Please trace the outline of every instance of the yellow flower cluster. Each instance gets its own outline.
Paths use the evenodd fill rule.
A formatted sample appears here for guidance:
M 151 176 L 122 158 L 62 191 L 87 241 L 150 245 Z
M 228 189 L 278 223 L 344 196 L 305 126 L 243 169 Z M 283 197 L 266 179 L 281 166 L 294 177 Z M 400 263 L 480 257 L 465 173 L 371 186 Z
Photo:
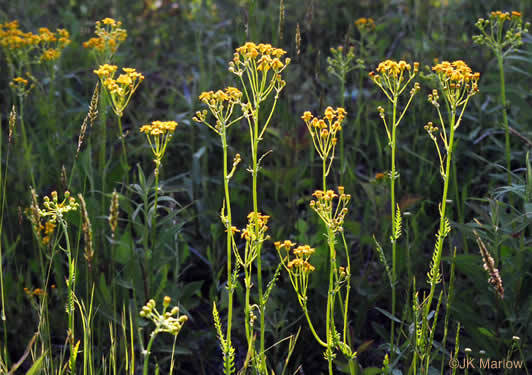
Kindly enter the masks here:
M 301 117 L 305 122 L 313 141 L 314 146 L 322 160 L 326 160 L 332 151 L 331 160 L 334 156 L 334 152 L 337 141 L 336 133 L 342 129 L 342 124 L 347 114 L 344 108 L 339 107 L 335 110 L 330 106 L 326 108 L 324 119 L 314 117 L 310 111 L 305 111 Z
M 283 248 L 286 252 L 286 256 L 283 260 L 283 265 L 286 261 L 286 267 L 289 271 L 292 270 L 295 274 L 299 271 L 306 273 L 314 271 L 315 267 L 311 265 L 308 261 L 312 254 L 316 251 L 308 245 L 301 245 L 293 249 L 291 253 L 296 258 L 290 259 L 290 251 L 296 244 L 288 240 L 282 242 L 278 241 L 274 243 L 274 245 L 279 253 Z
M 24 291 L 28 297 L 43 297 L 46 293 L 43 289 L 39 288 L 36 288 L 32 290 L 26 287 L 25 286 Z
M 241 104 L 242 92 L 238 89 L 234 87 L 228 87 L 223 90 L 203 92 L 199 97 L 199 100 L 206 104 L 216 120 L 216 124 L 214 126 L 206 121 L 207 114 L 206 110 L 196 112 L 196 114 L 193 118 L 193 121 L 204 123 L 221 136 L 224 130 L 225 129 L 240 119 L 230 121 L 235 104 Z
M 309 205 L 320 217 L 327 227 L 329 227 L 333 232 L 343 231 L 343 225 L 345 217 L 348 211 L 347 206 L 351 198 L 351 194 L 345 194 L 343 186 L 338 186 L 338 194 L 332 190 L 322 191 L 324 190 L 317 190 L 312 194 L 317 200 L 311 200 Z M 336 206 L 334 208 L 334 204 L 337 199 Z
M 490 14 L 490 18 L 495 19 L 497 19 L 503 21 L 510 20 L 513 18 L 518 18 L 522 17 L 521 13 L 516 11 L 512 11 L 511 14 L 508 12 L 496 11 L 492 11 Z
M 51 221 L 47 221 L 44 226 L 41 223 L 40 227 L 43 231 L 44 236 L 42 236 L 42 241 L 43 245 L 47 245 L 50 243 L 51 237 L 52 237 L 56 227 L 56 223 Z
M 144 76 L 133 68 L 122 68 L 124 73 L 120 74 L 115 80 L 114 76 L 118 66 L 114 65 L 105 64 L 99 66 L 99 69 L 93 71 L 100 79 L 103 85 L 109 92 L 112 102 L 113 109 L 117 116 L 122 117 L 123 113 L 129 102 L 133 94 L 144 79 Z
M 188 316 L 184 315 L 180 315 L 180 310 L 178 306 L 173 307 L 170 311 L 166 311 L 171 301 L 170 297 L 166 296 L 163 301 L 163 309 L 162 313 L 159 313 L 156 308 L 156 303 L 152 298 L 142 308 L 139 314 L 141 318 L 149 319 L 155 324 L 156 328 L 152 334 L 157 334 L 161 332 L 166 332 L 177 337 L 185 322 L 188 320 Z
M 355 21 L 355 25 L 359 31 L 359 32 L 363 33 L 364 32 L 369 32 L 375 30 L 376 26 L 374 20 L 371 18 L 366 18 L 362 17 L 364 18 L 360 18 Z
M 108 62 L 117 50 L 120 44 L 126 40 L 127 36 L 127 31 L 121 27 L 122 23 L 111 18 L 107 18 L 96 22 L 96 28 L 95 33 L 98 37 L 93 37 L 82 44 L 84 48 L 92 49 L 101 59 L 102 62 Z
M 444 61 L 435 65 L 432 69 L 437 75 L 441 84 L 445 96 L 452 108 L 455 108 L 463 103 L 478 92 L 478 81 L 480 77 L 480 73 L 476 72 L 474 74 L 472 70 L 463 60 L 459 60 L 452 62 Z M 432 92 L 432 98 L 429 94 L 429 102 L 438 101 L 437 93 Z
M 241 238 L 244 238 L 247 242 L 254 241 L 262 241 L 265 239 L 264 234 L 269 229 L 267 225 L 270 217 L 259 212 L 256 215 L 255 212 L 250 212 L 247 217 L 248 219 L 248 223 L 245 229 L 243 229 L 241 234 Z
M 26 79 L 22 77 L 15 77 L 9 84 L 11 88 L 15 91 L 16 95 L 22 97 L 26 96 L 32 89 L 35 85 L 28 86 L 30 82 Z
M 41 61 L 50 61 L 57 60 L 61 55 L 62 51 L 65 47 L 71 43 L 70 36 L 69 32 L 65 29 L 57 29 L 56 33 L 51 32 L 48 28 L 39 28 L 39 34 L 40 44 L 43 52 L 40 58 Z
M 155 175 L 158 176 L 161 161 L 164 156 L 167 146 L 178 124 L 176 121 L 154 121 L 150 124 L 144 125 L 140 128 L 140 132 L 145 133 L 149 144 L 155 157 L 154 161 L 156 165 L 155 171 Z
M 390 60 L 385 60 L 379 64 L 376 70 L 378 74 L 373 71 L 369 73 L 369 77 L 378 85 L 388 98 L 392 102 L 394 97 L 398 97 L 406 88 L 411 81 L 419 71 L 419 62 L 414 62 L 412 67 L 412 65 L 403 60 L 398 61 Z M 420 85 L 416 83 L 410 93 L 412 96 L 420 90 Z
M 295 247 L 297 243 L 294 243 L 289 240 L 275 242 L 274 245 L 278 253 L 282 265 L 288 273 L 292 285 L 298 297 L 299 302 L 303 307 L 306 303 L 307 297 L 306 298 L 309 280 L 309 274 L 316 269 L 309 261 L 310 257 L 314 254 L 315 250 L 308 245 L 302 245 Z
M 275 48 L 270 44 L 247 42 L 242 46 L 237 48 L 232 61 L 229 62 L 229 71 L 243 79 L 244 75 L 249 82 L 249 99 L 259 103 L 265 100 L 274 89 L 278 95 L 287 83 L 282 79 L 281 74 L 290 62 L 290 58 L 286 58 L 282 62 L 282 58 L 286 53 L 285 49 Z M 274 73 L 267 78 L 270 71 Z
M 19 29 L 19 22 L 16 20 L 13 21 L 4 23 L 5 24 L 0 24 L 0 45 L 4 48 L 8 50 L 14 50 L 26 48 L 30 48 L 34 47 L 39 44 L 40 40 L 39 36 L 29 32 L 26 33 Z
M 502 56 L 503 52 L 513 49 L 519 46 L 523 43 L 522 39 L 522 35 L 526 34 L 530 25 L 527 21 L 523 26 L 523 22 L 522 13 L 515 11 L 510 12 L 494 11 L 490 13 L 489 19 L 479 18 L 474 25 L 481 31 L 481 35 L 473 35 L 473 41 L 477 44 L 486 45 L 498 55 Z
M 44 209 L 39 209 L 39 215 L 42 217 L 50 217 L 49 221 L 55 224 L 58 218 L 60 219 L 68 212 L 77 210 L 79 206 L 74 197 L 70 196 L 70 192 L 65 190 L 63 201 L 59 201 L 57 191 L 52 191 L 51 195 L 52 199 L 50 201 L 50 197 L 46 196 L 44 197 L 44 201 L 43 203 Z
M 22 57 L 21 55 L 26 55 L 35 48 L 39 47 L 42 53 L 38 61 L 51 61 L 59 58 L 63 49 L 71 43 L 69 31 L 62 29 L 57 29 L 55 33 L 44 27 L 39 29 L 39 34 L 34 34 L 30 32 L 25 33 L 19 29 L 19 24 L 17 20 L 0 24 L 0 45 L 9 53 L 15 56 Z
M 238 89 L 233 87 L 228 87 L 223 90 L 217 90 L 216 92 L 212 91 L 204 92 L 199 96 L 199 100 L 210 106 L 215 106 L 221 104 L 225 102 L 238 102 L 242 96 L 242 92 Z
M 154 121 L 150 124 L 144 125 L 140 128 L 140 132 L 147 134 L 145 135 L 157 136 L 164 135 L 167 133 L 173 133 L 178 125 L 178 123 L 174 121 Z
M 281 57 L 285 55 L 286 51 L 282 49 L 273 47 L 269 44 L 260 43 L 258 45 L 252 42 L 248 42 L 242 46 L 237 48 L 233 58 L 233 62 L 236 70 L 239 66 L 251 63 L 256 66 L 257 71 L 267 72 L 271 69 L 275 72 L 280 73 L 284 68 L 284 67 L 290 63 L 290 59 L 286 58 L 283 64 Z

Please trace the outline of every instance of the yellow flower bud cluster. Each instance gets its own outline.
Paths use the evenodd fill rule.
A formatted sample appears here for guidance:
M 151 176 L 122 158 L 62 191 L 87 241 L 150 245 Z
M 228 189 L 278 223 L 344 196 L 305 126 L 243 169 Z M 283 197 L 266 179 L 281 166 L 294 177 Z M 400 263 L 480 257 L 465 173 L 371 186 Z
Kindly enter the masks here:
M 127 31 L 121 27 L 122 23 L 111 18 L 107 18 L 96 22 L 96 28 L 95 33 L 98 37 L 93 37 L 83 43 L 83 47 L 94 51 L 100 62 L 109 62 L 121 43 L 125 41 L 127 37 Z
M 402 93 L 410 82 L 419 71 L 419 63 L 414 61 L 413 66 L 402 59 L 398 62 L 393 60 L 386 60 L 378 64 L 377 73 L 373 72 L 373 71 L 369 73 L 369 77 L 381 88 L 391 101 Z M 412 90 L 410 95 L 414 95 L 420 89 L 419 84 L 415 84 L 413 92 Z
M 51 200 L 49 196 L 44 196 L 43 209 L 39 209 L 39 215 L 42 217 L 49 217 L 51 222 L 54 223 L 56 222 L 58 218 L 61 219 L 68 212 L 77 210 L 79 206 L 75 198 L 71 196 L 69 191 L 65 191 L 63 200 L 59 202 L 57 191 L 52 191 L 51 196 Z
M 13 21 L 4 23 L 5 24 L 0 24 L 0 46 L 6 50 L 12 50 L 10 51 L 25 49 L 32 49 L 40 43 L 40 37 L 30 32 L 23 32 L 19 27 L 19 22 L 16 20 Z
M 199 100 L 206 104 L 217 122 L 213 125 L 207 121 L 207 110 L 197 111 L 195 116 L 193 117 L 193 121 L 205 124 L 221 136 L 225 129 L 240 119 L 230 121 L 235 105 L 241 104 L 242 92 L 238 89 L 234 87 L 228 87 L 222 90 L 204 92 L 199 96 Z
M 268 229 L 267 225 L 270 218 L 270 216 L 258 212 L 255 216 L 255 212 L 250 212 L 247 217 L 248 219 L 248 223 L 245 229 L 243 229 L 241 234 L 241 238 L 243 238 L 248 242 L 261 242 L 266 239 L 265 234 Z
M 355 25 L 359 31 L 361 33 L 365 33 L 370 32 L 375 30 L 376 26 L 375 21 L 371 18 L 367 18 L 361 17 L 363 18 L 360 18 L 355 21 Z
M 30 86 L 30 83 L 28 79 L 21 77 L 15 77 L 9 84 L 9 85 L 14 91 L 17 96 L 24 97 L 28 95 L 31 90 L 36 86 L 33 82 Z
M 473 35 L 473 41 L 477 44 L 482 45 L 486 45 L 498 56 L 502 56 L 503 52 L 511 50 L 523 44 L 522 36 L 528 32 L 529 23 L 528 22 L 523 25 L 522 13 L 515 11 L 510 12 L 492 11 L 490 14 L 489 19 L 479 18 L 474 25 L 481 31 L 481 35 Z
M 340 107 L 336 108 L 336 110 L 329 106 L 326 108 L 323 119 L 314 117 L 310 111 L 305 111 L 301 117 L 305 122 L 313 141 L 314 146 L 319 155 L 322 160 L 326 160 L 330 154 L 331 162 L 334 157 L 334 152 L 337 142 L 337 132 L 342 129 L 342 124 L 347 114 L 344 108 Z
M 69 32 L 65 29 L 57 29 L 55 33 L 51 32 L 48 28 L 39 28 L 39 37 L 40 41 L 39 45 L 42 51 L 40 61 L 53 61 L 58 59 L 61 55 L 63 49 L 71 43 L 70 36 Z
M 282 79 L 281 74 L 290 62 L 290 58 L 286 58 L 282 62 L 282 58 L 286 53 L 285 49 L 275 48 L 270 44 L 247 42 L 242 46 L 237 48 L 234 54 L 233 60 L 229 62 L 229 71 L 235 74 L 241 78 L 246 74 L 250 84 L 250 95 L 254 98 L 248 98 L 260 103 L 265 100 L 270 94 L 274 90 L 279 94 L 287 83 Z M 268 78 L 269 72 L 274 72 Z
M 178 125 L 178 123 L 174 121 L 153 121 L 152 123 L 147 125 L 143 125 L 140 129 L 140 131 L 148 135 L 155 136 L 165 135 L 167 133 L 173 133 Z
M 316 190 L 312 195 L 317 200 L 311 200 L 309 205 L 319 216 L 325 224 L 334 233 L 343 231 L 343 224 L 348 211 L 347 207 L 351 198 L 351 194 L 345 194 L 343 186 L 338 186 L 338 194 L 333 190 L 329 190 L 325 191 L 321 190 Z
M 471 68 L 462 60 L 458 60 L 453 62 L 444 61 L 441 63 L 435 65 L 432 69 L 437 75 L 439 80 L 445 97 L 453 109 L 463 104 L 472 96 L 479 92 L 478 81 L 480 77 L 480 72 L 473 73 Z M 429 95 L 429 100 L 436 101 L 438 97 L 433 92 L 432 99 Z
M 308 245 L 300 245 L 296 247 L 296 243 L 294 243 L 289 240 L 275 242 L 274 245 L 278 253 L 282 265 L 288 273 L 290 279 L 293 287 L 298 296 L 298 299 L 301 305 L 305 305 L 307 297 L 306 296 L 308 287 L 309 275 L 316 268 L 309 263 L 310 258 L 316 250 Z
M 96 70 L 93 71 L 100 79 L 103 85 L 107 90 L 111 98 L 113 110 L 117 116 L 121 117 L 123 116 L 123 112 L 127 106 L 133 94 L 144 79 L 144 76 L 133 68 L 122 68 L 124 73 L 120 74 L 116 79 L 114 78 L 116 70 L 118 69 L 116 65 L 103 64 Z
M 30 63 L 30 60 L 34 58 L 30 56 L 31 51 L 37 49 L 41 55 L 35 56 L 36 62 L 57 60 L 60 57 L 63 50 L 71 42 L 69 32 L 65 29 L 57 29 L 55 33 L 44 27 L 40 28 L 38 34 L 34 34 L 30 32 L 23 32 L 19 27 L 19 23 L 17 20 L 0 24 L 0 45 L 8 57 L 13 60 L 21 60 L 15 62 L 19 65 Z
M 242 46 L 237 48 L 233 60 L 235 72 L 247 64 L 252 64 L 256 66 L 256 70 L 259 71 L 268 72 L 270 69 L 279 74 L 290 62 L 290 58 L 285 59 L 284 63 L 280 60 L 286 53 L 285 49 L 275 48 L 270 44 L 259 43 L 258 45 L 252 42 L 248 42 Z
M 163 310 L 160 314 L 157 310 L 155 301 L 151 299 L 144 305 L 139 313 L 140 317 L 150 320 L 154 323 L 156 327 L 152 334 L 155 335 L 162 332 L 166 332 L 172 335 L 177 336 L 181 330 L 184 324 L 188 319 L 188 315 L 180 315 L 180 309 L 176 306 L 169 311 L 167 311 L 171 301 L 171 297 L 165 296 L 163 302 Z
M 159 168 L 170 140 L 178 124 L 176 121 L 154 121 L 150 124 L 144 125 L 140 128 L 140 132 L 145 133 L 149 144 L 155 157 L 154 161 L 156 165 L 155 174 L 157 176 L 159 172 Z

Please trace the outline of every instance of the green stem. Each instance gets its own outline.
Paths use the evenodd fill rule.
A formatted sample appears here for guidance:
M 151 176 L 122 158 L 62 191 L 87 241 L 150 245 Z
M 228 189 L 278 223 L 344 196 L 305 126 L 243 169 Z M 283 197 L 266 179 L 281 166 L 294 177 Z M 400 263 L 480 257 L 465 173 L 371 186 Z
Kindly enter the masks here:
M 343 180 L 343 178 L 345 170 L 344 147 L 344 132 L 340 130 L 340 163 L 341 167 L 340 172 L 340 185 L 344 186 L 343 185 L 344 178 Z M 343 75 L 341 81 L 341 100 L 340 98 L 341 107 L 344 108 L 345 100 L 345 93 L 344 95 L 345 87 L 345 75 Z
M 151 348 L 155 338 L 157 334 L 154 330 L 150 336 L 150 339 L 145 353 L 145 357 L 143 369 L 143 375 L 148 375 L 149 359 L 151 352 Z
M 451 166 L 452 152 L 454 144 L 454 138 L 456 114 L 456 109 L 452 107 L 451 113 L 450 136 L 446 159 L 446 166 L 444 178 L 444 187 L 440 210 L 440 222 L 439 233 L 444 233 L 444 229 L 446 221 L 446 207 L 448 191 L 450 171 Z M 430 310 L 432 300 L 434 295 L 436 284 L 435 279 L 431 283 L 431 288 L 426 303 L 424 313 L 424 318 L 428 317 Z M 437 241 L 436 258 L 440 262 L 442 251 L 444 241 Z M 434 265 L 434 267 L 439 267 L 439 263 L 438 265 Z
M 512 181 L 511 168 L 511 153 L 510 142 L 509 125 L 507 115 L 506 91 L 505 88 L 505 79 L 502 53 L 498 50 L 496 53 L 499 70 L 500 80 L 500 96 L 502 108 L 503 122 L 504 127 L 505 131 L 505 153 L 506 159 L 507 177 L 508 185 L 511 185 Z
M 252 153 L 253 164 L 252 173 L 252 184 L 253 206 L 255 222 L 254 224 L 256 229 L 258 226 L 258 197 L 257 190 L 258 168 L 258 146 L 260 139 L 258 138 L 259 130 L 259 105 L 256 104 L 255 112 L 253 115 L 253 126 Z M 260 330 L 260 358 L 261 366 L 265 371 L 265 318 L 264 313 L 265 307 L 263 297 L 263 283 L 262 276 L 261 253 L 261 243 L 257 243 L 257 279 L 259 298 Z
M 129 170 L 128 166 L 127 157 L 127 153 L 126 149 L 125 140 L 122 128 L 122 119 L 121 121 L 122 116 L 118 116 L 119 136 L 121 141 L 122 149 L 122 166 L 126 173 L 126 185 L 127 183 L 129 174 L 128 170 Z
M 68 319 L 70 351 L 70 368 L 72 373 L 75 373 L 75 352 L 74 348 L 75 344 L 74 321 L 74 313 L 73 309 L 74 303 L 73 299 L 74 287 L 74 269 L 72 260 L 72 256 L 67 226 L 66 222 L 60 217 L 59 221 L 62 227 L 65 236 L 67 257 L 68 263 L 68 283 L 67 287 L 68 291 L 68 302 L 67 311 Z
M 231 348 L 231 330 L 232 322 L 233 296 L 234 288 L 232 282 L 232 223 L 231 208 L 229 187 L 228 166 L 227 168 L 228 158 L 228 149 L 226 134 L 226 128 L 224 125 L 221 132 L 223 132 L 221 136 L 223 149 L 223 166 L 224 184 L 226 215 L 227 224 L 225 222 L 227 235 L 226 237 L 227 257 L 227 276 L 228 298 L 228 312 L 226 334 L 227 346 Z
M 395 237 L 396 228 L 395 213 L 396 208 L 395 199 L 396 157 L 396 129 L 398 124 L 396 124 L 397 100 L 397 96 L 394 96 L 393 100 L 392 137 L 392 141 L 391 146 L 392 150 L 391 161 L 390 184 L 391 208 L 392 234 Z M 396 304 L 396 238 L 392 242 L 392 316 L 395 316 Z M 394 351 L 394 345 L 395 323 L 393 319 L 391 321 L 390 346 L 390 363 L 392 363 Z

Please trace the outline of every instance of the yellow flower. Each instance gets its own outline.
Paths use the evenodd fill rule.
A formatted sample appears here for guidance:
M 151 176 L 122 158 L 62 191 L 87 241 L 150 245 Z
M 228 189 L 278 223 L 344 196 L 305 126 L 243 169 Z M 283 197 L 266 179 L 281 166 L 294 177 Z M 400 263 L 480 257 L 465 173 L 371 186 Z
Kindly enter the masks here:
M 100 79 L 103 85 L 108 91 L 110 95 L 113 110 L 117 116 L 121 117 L 133 94 L 144 79 L 144 76 L 133 68 L 123 68 L 124 74 L 120 74 L 118 78 L 114 79 L 115 73 L 118 69 L 116 65 L 103 64 L 96 70 L 93 71 Z
M 342 129 L 341 125 L 347 114 L 344 108 L 339 107 L 335 109 L 329 106 L 325 110 L 324 119 L 315 118 L 310 111 L 305 111 L 301 117 L 305 122 L 313 141 L 314 146 L 320 157 L 325 160 L 330 157 L 331 163 L 334 156 L 334 152 L 337 140 L 336 133 Z

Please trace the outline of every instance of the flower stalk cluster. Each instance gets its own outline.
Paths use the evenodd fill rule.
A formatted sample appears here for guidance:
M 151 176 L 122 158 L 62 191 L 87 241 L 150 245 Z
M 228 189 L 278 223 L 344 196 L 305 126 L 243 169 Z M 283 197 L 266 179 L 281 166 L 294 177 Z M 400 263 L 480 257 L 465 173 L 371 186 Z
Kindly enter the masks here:
M 121 27 L 122 23 L 111 18 L 107 18 L 96 22 L 95 31 L 96 36 L 83 43 L 83 47 L 91 50 L 96 57 L 97 62 L 101 64 L 108 63 L 111 61 L 118 48 L 127 38 L 127 31 Z
M 155 325 L 155 329 L 151 332 L 149 341 L 146 350 L 143 351 L 144 359 L 143 375 L 148 375 L 149 359 L 152 346 L 156 336 L 160 333 L 168 333 L 176 337 L 178 336 L 184 324 L 188 319 L 188 315 L 180 315 L 180 311 L 179 307 L 175 306 L 169 311 L 167 311 L 171 302 L 171 297 L 165 296 L 163 300 L 163 309 L 160 313 L 156 308 L 156 302 L 151 298 L 142 308 L 139 314 L 142 318 L 152 321 Z
M 437 77 L 442 95 L 439 90 L 435 89 L 428 96 L 428 101 L 437 109 L 440 127 L 430 122 L 424 127 L 435 145 L 440 163 L 440 171 L 443 181 L 443 191 L 441 201 L 439 205 L 440 223 L 436 237 L 436 241 L 429 270 L 427 274 L 430 290 L 428 295 L 416 308 L 420 313 L 421 317 L 417 324 L 418 326 L 417 340 L 420 344 L 414 355 L 414 364 L 419 357 L 421 368 L 428 372 L 431 350 L 431 346 L 426 346 L 426 342 L 431 344 L 434 330 L 429 327 L 429 314 L 431 310 L 437 284 L 441 283 L 442 277 L 440 269 L 444 241 L 452 229 L 446 211 L 448 190 L 451 173 L 452 157 L 454 147 L 455 131 L 460 125 L 469 100 L 478 93 L 478 81 L 481 74 L 474 72 L 462 59 L 452 62 L 444 61 L 435 65 L 432 69 Z M 440 102 L 442 97 L 448 112 L 448 121 L 445 121 L 442 115 Z M 441 292 L 436 309 L 438 311 L 442 296 Z M 440 133 L 441 142 L 436 138 L 436 133 Z M 433 327 L 437 320 L 437 314 L 433 319 Z
M 481 34 L 473 36 L 473 41 L 477 44 L 487 46 L 495 55 L 498 63 L 500 87 L 500 101 L 502 108 L 503 125 L 505 132 L 505 153 L 507 173 L 507 181 L 510 186 L 512 182 L 511 161 L 510 129 L 508 118 L 508 104 L 506 101 L 506 92 L 504 66 L 504 60 L 505 56 L 523 44 L 522 35 L 527 33 L 530 25 L 528 22 L 523 25 L 523 18 L 521 13 L 516 11 L 508 12 L 492 11 L 488 19 L 479 18 L 475 25 L 480 30 Z
M 397 242 L 401 233 L 401 214 L 395 198 L 395 182 L 399 178 L 399 174 L 396 169 L 396 161 L 397 129 L 406 113 L 415 95 L 420 89 L 420 85 L 416 82 L 411 88 L 409 94 L 409 99 L 401 112 L 398 111 L 399 101 L 400 96 L 403 94 L 419 71 L 419 63 L 415 61 L 412 65 L 403 60 L 398 61 L 390 60 L 386 60 L 378 64 L 376 72 L 369 72 L 370 78 L 382 91 L 392 106 L 392 117 L 391 122 L 386 118 L 385 109 L 381 106 L 378 107 L 379 116 L 382 120 L 385 128 L 388 141 L 391 151 L 391 167 L 388 174 L 390 181 L 390 194 L 392 226 L 392 233 L 390 237 L 392 244 L 392 268 L 391 273 L 392 295 L 392 315 L 395 315 L 396 299 L 396 293 L 395 293 L 397 277 L 396 272 L 396 252 Z M 393 355 L 394 347 L 395 333 L 394 331 L 395 325 L 392 319 L 390 334 L 391 356 Z M 386 269 L 388 267 L 382 251 L 382 247 L 375 239 L 380 258 L 384 261 Z
M 282 79 L 282 73 L 290 62 L 289 58 L 282 58 L 287 52 L 269 44 L 248 42 L 237 48 L 229 65 L 229 70 L 239 78 L 242 88 L 227 87 L 223 90 L 203 92 L 199 97 L 214 118 L 214 123 L 209 120 L 207 110 L 197 112 L 192 120 L 204 124 L 220 136 L 223 150 L 223 171 L 225 198 L 220 215 L 227 234 L 227 268 L 228 312 L 225 338 L 221 330 L 221 324 L 217 324 L 218 335 L 224 355 L 224 371 L 226 375 L 234 372 L 234 350 L 231 344 L 231 335 L 234 288 L 237 282 L 239 266 L 244 268 L 244 283 L 246 290 L 244 308 L 246 338 L 248 342 L 248 352 L 245 367 L 250 363 L 259 374 L 268 374 L 265 352 L 265 307 L 269 293 L 263 290 L 261 251 L 263 243 L 268 237 L 266 233 L 269 216 L 259 212 L 258 193 L 258 173 L 263 155 L 259 158 L 258 147 L 273 116 L 280 93 L 287 83 Z M 248 170 L 252 176 L 252 196 L 253 208 L 248 217 L 248 224 L 241 232 L 241 236 L 246 242 L 243 256 L 239 253 L 234 236 L 239 230 L 232 223 L 229 182 L 241 160 L 240 155 L 236 153 L 230 170 L 229 166 L 227 129 L 244 118 L 248 125 L 250 137 L 252 165 Z M 258 304 L 251 305 L 251 290 L 254 285 L 251 280 L 254 267 L 256 267 L 258 292 Z M 260 348 L 256 350 L 254 329 L 257 316 L 252 312 L 254 308 L 258 309 L 260 335 L 258 340 Z M 263 106 L 273 93 L 274 100 L 270 110 L 263 114 Z M 241 107 L 242 115 L 235 116 L 235 106 Z M 220 320 L 216 309 L 215 322 Z M 236 258 L 233 269 L 232 256 Z

